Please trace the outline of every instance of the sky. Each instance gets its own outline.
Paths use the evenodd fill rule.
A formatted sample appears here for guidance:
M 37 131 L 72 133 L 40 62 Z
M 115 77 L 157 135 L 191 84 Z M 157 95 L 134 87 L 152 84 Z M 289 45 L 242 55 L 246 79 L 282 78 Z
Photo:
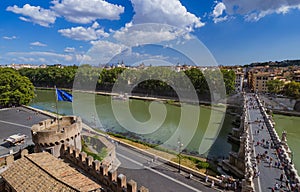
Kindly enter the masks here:
M 94 65 L 122 61 L 128 65 L 145 61 L 168 62 L 179 64 L 185 64 L 191 62 L 201 65 L 206 65 L 211 62 L 220 65 L 242 65 L 254 62 L 275 61 L 299 59 L 300 47 L 300 0 L 222 0 L 218 1 L 202 0 L 54 0 L 50 1 L 44 0 L 1 0 L 0 7 L 0 64 L 4 65 L 13 63 L 22 64 L 50 64 L 79 65 L 85 63 Z

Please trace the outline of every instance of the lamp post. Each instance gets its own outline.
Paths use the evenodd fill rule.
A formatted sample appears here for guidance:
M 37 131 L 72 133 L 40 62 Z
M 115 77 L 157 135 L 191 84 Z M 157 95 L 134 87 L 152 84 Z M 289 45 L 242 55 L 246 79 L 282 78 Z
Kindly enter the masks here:
M 177 141 L 178 147 L 178 160 L 179 158 L 178 165 L 178 171 L 180 174 L 181 170 L 181 156 L 183 144 L 180 139 L 179 137 L 178 139 L 178 143 Z

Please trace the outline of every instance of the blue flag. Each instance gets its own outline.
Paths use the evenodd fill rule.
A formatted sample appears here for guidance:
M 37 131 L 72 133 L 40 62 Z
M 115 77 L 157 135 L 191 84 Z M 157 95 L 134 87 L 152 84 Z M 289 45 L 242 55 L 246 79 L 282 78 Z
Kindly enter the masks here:
M 73 98 L 73 96 L 69 93 L 65 91 L 57 89 L 56 88 L 57 101 L 63 101 L 72 102 Z

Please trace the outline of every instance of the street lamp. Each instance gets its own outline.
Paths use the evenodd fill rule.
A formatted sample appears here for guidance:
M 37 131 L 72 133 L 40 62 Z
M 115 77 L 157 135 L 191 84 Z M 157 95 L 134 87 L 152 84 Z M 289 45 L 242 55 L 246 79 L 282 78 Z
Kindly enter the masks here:
M 183 144 L 180 139 L 179 137 L 178 139 L 178 143 L 177 141 L 178 147 L 178 159 L 179 157 L 178 166 L 178 171 L 180 174 L 181 170 L 181 156 Z

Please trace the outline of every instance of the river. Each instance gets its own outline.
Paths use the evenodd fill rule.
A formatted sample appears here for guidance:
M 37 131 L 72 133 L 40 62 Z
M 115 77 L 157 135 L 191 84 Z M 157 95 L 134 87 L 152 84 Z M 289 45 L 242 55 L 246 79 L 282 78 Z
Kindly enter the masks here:
M 152 114 L 158 118 L 164 115 L 161 109 L 162 105 L 166 110 L 166 116 L 159 129 L 147 134 L 134 134 L 126 128 L 123 124 L 121 125 L 115 116 L 111 104 L 111 97 L 109 96 L 96 95 L 88 93 L 76 93 L 76 97 L 84 98 L 79 101 L 71 103 L 69 102 L 58 102 L 58 113 L 66 115 L 80 115 L 83 121 L 93 127 L 104 130 L 116 133 L 139 140 L 150 143 L 161 144 L 166 142 L 177 130 L 182 113 L 181 112 L 181 107 L 160 102 L 153 102 L 142 100 L 130 99 L 129 103 L 131 115 L 140 122 L 147 122 L 151 117 L 150 111 L 155 110 Z M 208 106 L 190 106 L 190 117 L 193 117 L 193 109 L 200 108 L 199 122 L 191 139 L 184 147 L 185 152 L 204 157 L 217 158 L 227 157 L 232 147 L 227 141 L 227 136 L 233 127 L 232 122 L 235 118 L 234 116 L 227 114 L 224 119 L 222 118 L 224 113 L 215 109 L 214 114 Z M 55 92 L 52 90 L 36 90 L 36 98 L 31 102 L 30 106 L 43 110 L 54 112 L 56 112 Z M 203 136 L 205 132 L 209 131 L 210 127 L 208 125 L 209 123 L 215 126 L 220 127 L 220 131 L 216 139 L 212 138 L 208 138 L 214 141 L 209 150 L 203 152 L 199 150 L 204 142 Z M 184 132 L 190 132 L 189 127 L 195 123 L 193 119 L 188 119 L 184 125 L 185 130 L 182 134 L 186 134 Z M 126 126 L 133 126 L 135 125 L 128 120 L 131 118 L 124 118 Z M 115 101 L 120 108 L 125 107 L 125 102 L 120 100 L 121 101 Z M 166 147 L 176 150 L 176 144 L 172 145 L 167 145 Z M 213 119 L 218 119 L 214 122 L 208 122 Z M 211 118 L 212 114 L 219 118 Z
M 284 130 L 287 131 L 287 141 L 288 145 L 293 152 L 293 161 L 297 170 L 300 170 L 300 153 L 299 149 L 300 143 L 299 137 L 300 139 L 300 117 L 274 114 L 273 118 L 275 122 L 275 128 L 280 138 L 281 138 L 281 135 Z

